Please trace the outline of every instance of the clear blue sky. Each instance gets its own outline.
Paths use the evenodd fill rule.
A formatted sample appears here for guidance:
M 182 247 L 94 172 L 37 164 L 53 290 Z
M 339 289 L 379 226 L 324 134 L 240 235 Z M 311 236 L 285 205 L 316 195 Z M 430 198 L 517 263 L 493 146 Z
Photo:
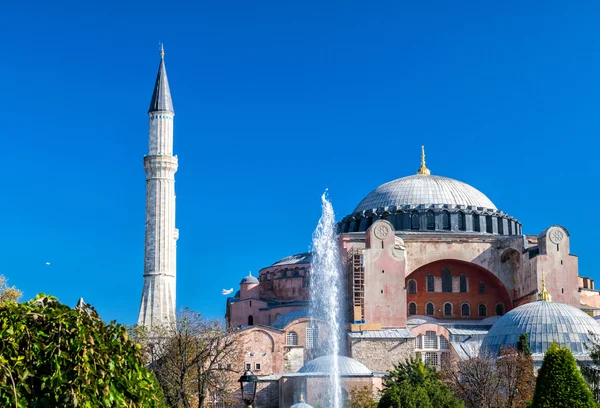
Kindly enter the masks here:
M 165 42 L 167 68 L 175 107 L 175 149 L 181 163 L 176 177 L 178 242 L 178 307 L 188 306 L 210 316 L 223 316 L 226 302 L 219 290 L 238 286 L 240 278 L 285 256 L 307 250 L 320 213 L 320 196 L 327 187 L 338 215 L 347 215 L 364 196 L 383 182 L 415 173 L 419 165 L 420 145 L 425 144 L 431 173 L 463 180 L 486 193 L 498 207 L 522 221 L 525 233 L 536 234 L 554 223 L 564 225 L 571 233 L 573 253 L 579 255 L 580 274 L 599 279 L 594 250 L 597 241 L 598 157 L 600 126 L 600 4 L 596 2 L 515 2 L 188 1 L 150 2 L 13 2 L 2 5 L 0 28 L 2 41 L 1 132 L 3 145 L 0 253 L 0 271 L 29 298 L 42 291 L 74 306 L 79 296 L 96 306 L 103 318 L 135 323 L 142 289 L 145 181 L 142 160 L 147 150 L 147 110 L 159 61 L 157 42 Z

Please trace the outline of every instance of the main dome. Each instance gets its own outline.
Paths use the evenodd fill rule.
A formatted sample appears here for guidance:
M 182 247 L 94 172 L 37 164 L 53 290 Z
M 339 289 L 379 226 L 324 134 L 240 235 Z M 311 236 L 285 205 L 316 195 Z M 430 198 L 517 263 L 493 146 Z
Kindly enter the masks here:
M 495 210 L 497 209 L 490 199 L 480 191 L 469 185 L 460 181 L 446 177 L 423 174 L 418 174 L 393 180 L 378 187 L 364 198 L 355 209 L 354 213 L 372 209 L 391 206 L 444 204 L 453 206 L 458 205 L 485 208 Z

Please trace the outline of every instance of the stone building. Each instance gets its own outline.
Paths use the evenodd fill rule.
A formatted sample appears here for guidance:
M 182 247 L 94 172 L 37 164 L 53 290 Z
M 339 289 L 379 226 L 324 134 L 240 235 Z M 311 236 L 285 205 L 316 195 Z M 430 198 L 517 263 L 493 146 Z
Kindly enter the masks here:
M 536 235 L 525 235 L 518 219 L 502 211 L 482 192 L 464 182 L 432 174 L 426 166 L 423 150 L 421 165 L 416 175 L 404 177 L 379 186 L 362 200 L 353 211 L 339 222 L 339 244 L 345 263 L 345 292 L 346 356 L 363 364 L 367 371 L 345 383 L 346 393 L 355 384 L 369 383 L 375 390 L 381 383 L 373 379 L 392 368 L 394 363 L 418 354 L 427 362 L 439 367 L 453 352 L 463 358 L 478 354 L 482 343 L 493 325 L 513 309 L 536 301 L 543 279 L 557 306 L 551 306 L 555 314 L 580 309 L 592 315 L 600 305 L 600 298 L 591 279 L 578 276 L 578 259 L 570 251 L 570 236 L 566 228 L 555 224 Z M 298 377 L 318 356 L 318 345 L 324 334 L 319 322 L 307 318 L 311 263 L 310 252 L 285 258 L 259 271 L 258 277 L 248 276 L 242 279 L 239 291 L 226 302 L 226 323 L 244 334 L 264 332 L 270 335 L 253 335 L 255 340 L 246 345 L 250 353 L 263 354 L 270 362 L 261 362 L 257 373 L 265 382 L 278 383 L 279 401 L 256 406 L 288 407 L 299 400 L 294 396 L 306 388 Z M 314 405 L 309 391 L 305 401 Z M 267 350 L 282 350 L 270 354 Z

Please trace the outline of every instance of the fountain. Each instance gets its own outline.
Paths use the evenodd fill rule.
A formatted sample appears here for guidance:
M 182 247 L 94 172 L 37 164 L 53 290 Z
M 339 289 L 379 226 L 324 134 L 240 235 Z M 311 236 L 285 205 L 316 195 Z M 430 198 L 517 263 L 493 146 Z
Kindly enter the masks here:
M 338 237 L 336 231 L 335 215 L 331 204 L 328 200 L 326 191 L 322 196 L 322 214 L 313 236 L 312 247 L 312 260 L 310 290 L 310 313 L 312 317 L 318 317 L 326 322 L 328 333 L 323 352 L 332 356 L 332 363 L 329 373 L 331 408 L 342 408 L 342 395 L 339 371 L 339 361 L 342 320 L 341 310 L 342 298 L 342 269 L 340 259 Z

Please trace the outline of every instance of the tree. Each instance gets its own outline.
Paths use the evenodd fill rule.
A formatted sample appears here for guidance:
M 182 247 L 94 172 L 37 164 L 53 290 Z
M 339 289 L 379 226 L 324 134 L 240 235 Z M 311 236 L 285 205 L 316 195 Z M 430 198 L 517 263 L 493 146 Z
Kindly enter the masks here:
M 519 354 L 526 356 L 531 356 L 531 352 L 529 344 L 529 337 L 528 333 L 522 333 L 519 338 L 517 345 L 517 350 Z
M 167 403 L 174 408 L 182 407 L 186 408 L 207 406 L 209 396 L 215 396 L 222 400 L 236 402 L 239 398 L 239 393 L 237 380 L 241 374 L 239 363 L 239 339 L 234 333 L 226 330 L 221 322 L 203 318 L 200 314 L 185 308 L 178 314 L 176 324 L 155 327 L 150 331 L 143 327 L 134 327 L 132 331 L 137 341 L 142 345 L 151 369 L 162 387 Z
M 377 408 L 377 403 L 374 397 L 373 391 L 370 387 L 364 386 L 362 387 L 355 387 L 351 390 L 350 394 L 350 398 L 348 408 Z
M 590 344 L 587 346 L 590 354 L 591 362 L 582 363 L 580 364 L 581 372 L 592 392 L 595 401 L 600 403 L 600 341 L 597 335 L 590 333 Z
M 40 294 L 33 300 L 20 304 L 13 301 L 7 301 L 0 305 L 0 406 L 13 408 L 38 407 L 123 407 L 133 408 L 164 407 L 159 386 L 155 381 L 152 373 L 144 367 L 141 350 L 129 337 L 125 328 L 114 322 L 107 324 L 102 321 L 92 306 L 82 305 L 73 309 L 58 302 L 56 298 Z
M 429 365 L 424 365 L 420 358 L 411 359 L 406 362 L 395 365 L 393 370 L 390 371 L 388 376 L 385 381 L 385 391 L 378 405 L 378 408 L 394 408 L 398 407 L 407 408 L 458 408 L 464 405 L 454 397 L 446 385 L 437 378 L 436 372 L 435 368 Z
M 577 368 L 576 362 L 572 354 L 568 348 L 564 346 L 559 346 L 554 342 L 549 348 L 544 357 L 543 363 L 538 375 L 535 391 L 531 407 L 536 408 L 591 408 L 596 406 L 593 400 L 592 393 Z
M 23 294 L 16 287 L 12 286 L 8 286 L 7 283 L 8 279 L 4 276 L 0 274 L 0 304 L 4 302 L 9 300 L 17 302 Z

